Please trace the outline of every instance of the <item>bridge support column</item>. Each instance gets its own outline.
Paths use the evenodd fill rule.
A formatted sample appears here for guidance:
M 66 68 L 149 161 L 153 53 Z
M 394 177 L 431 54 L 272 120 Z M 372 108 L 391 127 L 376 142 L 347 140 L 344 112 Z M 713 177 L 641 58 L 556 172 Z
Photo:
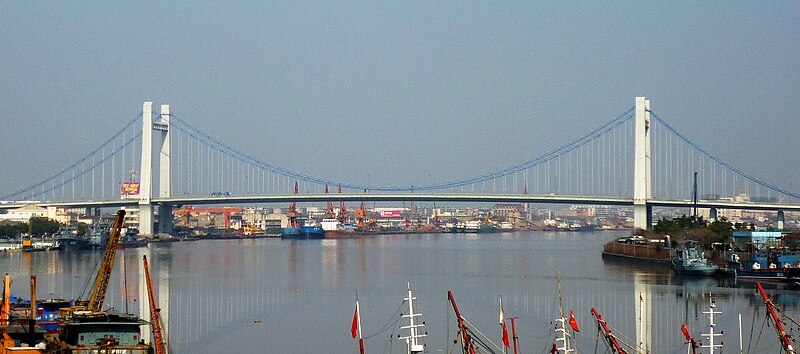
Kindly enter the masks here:
M 165 234 L 173 234 L 173 215 L 172 208 L 173 210 L 173 205 L 169 203 L 159 203 L 158 207 L 159 215 L 159 227 L 158 232 Z
M 717 220 L 718 216 L 718 212 L 717 208 L 710 208 L 709 213 L 709 219 L 712 220 Z
M 777 229 L 781 230 L 784 229 L 785 225 L 785 220 L 784 211 L 781 210 L 777 212 Z
M 165 198 L 171 197 L 171 141 L 170 118 L 170 109 L 169 105 L 161 105 L 161 111 L 160 122 L 153 127 L 163 133 L 163 138 L 159 156 L 160 171 L 159 178 L 159 193 L 160 197 Z M 163 203 L 159 205 L 159 233 L 173 234 L 173 224 L 172 205 Z
M 651 173 L 650 134 L 650 102 L 643 97 L 636 97 L 635 102 L 635 135 L 634 139 L 635 149 L 634 154 L 635 158 L 634 165 L 634 193 L 633 197 L 634 211 L 634 227 L 638 229 L 648 229 L 652 227 L 652 206 L 647 203 L 652 197 Z

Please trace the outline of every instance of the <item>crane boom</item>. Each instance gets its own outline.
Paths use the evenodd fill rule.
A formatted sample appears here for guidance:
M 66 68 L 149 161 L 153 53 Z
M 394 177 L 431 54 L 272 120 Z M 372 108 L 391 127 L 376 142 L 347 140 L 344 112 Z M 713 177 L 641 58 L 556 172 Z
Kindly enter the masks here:
M 602 330 L 605 337 L 610 350 L 613 352 L 620 354 L 628 354 L 620 345 L 612 333 L 611 329 L 607 326 L 606 321 L 602 319 L 602 317 L 597 310 L 593 307 L 590 312 L 594 315 L 598 324 L 598 331 Z
M 106 293 L 114 265 L 117 249 L 121 236 L 121 230 L 125 214 L 125 210 L 119 210 L 111 231 L 102 262 L 96 278 L 91 296 L 88 304 L 87 309 L 94 312 L 101 311 L 105 299 Z
M 786 354 L 787 353 L 796 353 L 795 349 L 794 349 L 790 339 L 790 336 L 784 329 L 779 318 L 778 318 L 774 308 L 774 304 L 772 302 L 767 296 L 760 282 L 757 283 L 757 288 L 763 299 L 768 309 L 769 316 L 771 317 L 775 324 L 775 329 L 781 342 L 781 344 Z
M 153 335 L 153 340 L 156 354 L 166 354 L 166 352 L 162 330 L 160 315 L 160 310 L 156 306 L 157 302 L 154 294 L 150 272 L 150 270 L 146 256 L 143 257 L 144 268 L 148 294 L 149 307 L 151 318 L 151 324 Z

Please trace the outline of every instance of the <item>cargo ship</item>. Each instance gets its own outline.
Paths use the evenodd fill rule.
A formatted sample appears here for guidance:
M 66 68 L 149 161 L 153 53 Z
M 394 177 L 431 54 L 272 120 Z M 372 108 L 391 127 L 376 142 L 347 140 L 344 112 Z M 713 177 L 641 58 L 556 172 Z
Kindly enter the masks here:
M 342 223 L 339 219 L 333 218 L 326 218 L 321 221 L 321 226 L 324 232 L 325 238 L 340 238 L 354 236 L 356 227 L 355 225 Z
M 292 239 L 321 239 L 325 237 L 325 232 L 322 228 L 317 226 L 304 225 L 300 227 L 287 227 L 281 229 L 281 238 Z

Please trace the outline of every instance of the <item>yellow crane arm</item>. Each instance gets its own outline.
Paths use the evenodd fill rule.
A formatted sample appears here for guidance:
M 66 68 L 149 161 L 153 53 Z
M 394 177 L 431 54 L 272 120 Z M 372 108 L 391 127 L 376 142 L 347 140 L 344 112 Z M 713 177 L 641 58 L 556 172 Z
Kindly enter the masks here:
M 102 310 L 103 305 L 114 264 L 118 244 L 121 237 L 121 230 L 123 223 L 125 214 L 125 210 L 118 210 L 116 219 L 112 227 L 105 253 L 96 278 L 91 296 L 88 305 L 88 310 L 96 312 Z

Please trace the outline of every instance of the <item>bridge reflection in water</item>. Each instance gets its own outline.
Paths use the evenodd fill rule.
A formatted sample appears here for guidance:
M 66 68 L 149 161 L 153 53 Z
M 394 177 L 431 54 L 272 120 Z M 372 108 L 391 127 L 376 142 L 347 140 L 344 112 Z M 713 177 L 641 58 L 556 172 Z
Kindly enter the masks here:
M 451 289 L 468 321 L 489 335 L 497 334 L 498 296 L 502 294 L 506 316 L 518 316 L 517 326 L 523 350 L 540 351 L 552 344 L 551 324 L 558 312 L 555 269 L 561 272 L 565 311 L 573 310 L 582 331 L 575 336 L 582 351 L 595 346 L 595 325 L 588 310 L 595 306 L 620 338 L 634 345 L 639 341 L 659 353 L 685 353 L 680 326 L 683 322 L 695 336 L 706 330 L 709 293 L 722 313 L 716 318 L 728 350 L 736 350 L 739 313 L 743 314 L 746 334 L 753 325 L 757 334 L 764 316 L 763 306 L 750 285 L 720 279 L 675 277 L 668 267 L 605 261 L 600 254 L 604 243 L 628 232 L 518 232 L 514 233 L 387 235 L 359 239 L 294 241 L 276 239 L 246 240 L 215 240 L 153 244 L 146 248 L 121 250 L 105 306 L 135 312 L 139 307 L 139 264 L 146 253 L 151 260 L 159 299 L 167 302 L 170 345 L 175 352 L 258 352 L 262 348 L 279 348 L 292 352 L 348 352 L 354 349 L 349 329 L 357 289 L 359 294 L 364 332 L 367 347 L 377 351 L 388 346 L 390 336 L 400 333 L 394 317 L 410 281 L 430 336 L 426 340 L 430 351 L 448 350 L 447 329 L 454 340 L 455 322 L 445 295 Z M 0 267 L 13 274 L 15 295 L 27 297 L 26 277 L 34 272 L 40 280 L 39 297 L 78 296 L 82 284 L 91 274 L 101 252 L 76 253 L 43 252 L 0 254 Z M 800 318 L 799 294 L 785 289 L 768 290 L 789 316 Z M 776 345 L 771 332 L 764 332 L 758 344 L 760 350 Z M 389 323 L 386 331 L 376 335 L 378 329 Z

